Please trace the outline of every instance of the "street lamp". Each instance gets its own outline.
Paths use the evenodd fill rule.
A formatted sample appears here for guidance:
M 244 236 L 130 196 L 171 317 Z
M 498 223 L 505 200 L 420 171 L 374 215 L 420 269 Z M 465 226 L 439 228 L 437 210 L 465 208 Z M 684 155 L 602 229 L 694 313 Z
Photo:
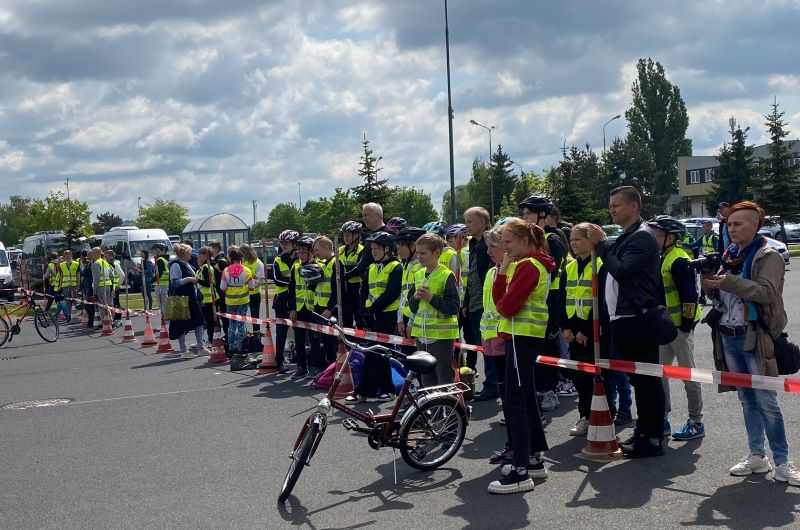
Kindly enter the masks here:
M 453 112 L 451 92 L 450 60 L 449 45 L 449 34 L 448 11 L 447 0 L 444 0 L 445 30 L 446 62 L 447 87 L 448 105 L 448 123 L 449 157 L 450 185 L 450 197 L 451 223 L 455 224 L 457 219 L 456 214 L 455 179 L 454 174 L 454 157 L 453 134 Z
M 490 211 L 491 219 L 494 219 L 494 204 L 493 181 L 493 175 L 491 171 L 492 143 L 492 130 L 495 129 L 495 125 L 486 126 L 474 120 L 470 120 L 471 124 L 481 127 L 488 131 L 489 135 L 489 158 L 488 160 L 490 172 L 489 171 L 490 185 L 490 202 L 491 200 Z
M 140 216 L 141 216 L 141 196 L 137 197 L 137 215 Z
M 510 160 L 511 163 L 519 167 L 522 176 L 526 175 L 524 169 L 520 164 L 513 160 Z
M 604 123 L 603 128 L 603 152 L 605 155 L 606 148 L 605 131 L 605 127 L 611 122 L 615 120 L 620 118 L 622 116 L 619 114 L 610 119 L 606 122 Z

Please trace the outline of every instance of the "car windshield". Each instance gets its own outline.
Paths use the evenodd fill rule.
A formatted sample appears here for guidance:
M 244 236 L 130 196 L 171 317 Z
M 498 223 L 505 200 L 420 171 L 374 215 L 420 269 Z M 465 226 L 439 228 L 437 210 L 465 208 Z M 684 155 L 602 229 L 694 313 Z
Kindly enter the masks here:
M 0 249 L 0 267 L 8 267 L 9 265 L 8 257 L 5 250 Z
M 90 251 L 90 247 L 86 242 L 73 241 L 71 245 L 67 245 L 66 238 L 60 237 L 48 241 L 45 247 L 48 255 L 53 252 L 60 253 L 69 248 L 75 256 L 79 256 L 82 251 Z
M 140 251 L 145 250 L 150 253 L 153 245 L 160 243 L 164 245 L 168 249 L 171 251 L 172 247 L 172 243 L 169 239 L 159 240 L 151 240 L 129 241 L 131 256 L 135 257 L 139 256 Z

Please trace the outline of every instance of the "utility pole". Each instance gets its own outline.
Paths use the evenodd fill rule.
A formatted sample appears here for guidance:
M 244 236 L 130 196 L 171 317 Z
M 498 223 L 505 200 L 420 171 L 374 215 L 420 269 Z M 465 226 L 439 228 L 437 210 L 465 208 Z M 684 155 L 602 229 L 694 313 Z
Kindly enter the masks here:
M 252 200 L 253 214 L 253 227 L 256 223 L 256 216 L 257 202 L 254 200 Z
M 446 55 L 447 75 L 448 111 L 449 152 L 450 188 L 450 198 L 451 220 L 452 225 L 456 223 L 456 203 L 455 190 L 454 167 L 453 129 L 453 113 L 451 93 L 450 66 L 449 41 L 449 30 L 448 17 L 447 0 L 444 0 L 445 22 Z

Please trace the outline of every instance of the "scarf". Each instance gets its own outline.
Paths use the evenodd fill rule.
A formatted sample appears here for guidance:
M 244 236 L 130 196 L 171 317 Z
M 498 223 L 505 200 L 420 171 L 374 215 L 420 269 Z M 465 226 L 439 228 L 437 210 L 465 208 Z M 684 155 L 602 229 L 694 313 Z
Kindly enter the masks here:
M 759 249 L 767 243 L 763 236 L 757 236 L 748 245 L 743 248 L 735 244 L 731 244 L 724 253 L 722 257 L 722 265 L 725 270 L 734 275 L 739 275 L 744 279 L 751 280 L 752 264 L 754 256 Z M 757 320 L 757 313 L 755 305 L 752 301 L 743 300 L 747 308 L 747 321 L 753 321 Z

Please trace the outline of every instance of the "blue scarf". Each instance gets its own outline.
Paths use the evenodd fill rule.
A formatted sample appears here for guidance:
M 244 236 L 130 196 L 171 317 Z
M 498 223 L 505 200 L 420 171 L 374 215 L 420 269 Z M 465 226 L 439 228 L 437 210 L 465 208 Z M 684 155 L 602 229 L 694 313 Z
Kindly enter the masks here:
M 767 243 L 763 236 L 756 236 L 748 245 L 743 248 L 736 244 L 731 244 L 722 256 L 722 266 L 729 272 L 736 275 L 740 275 L 744 279 L 750 280 L 752 272 L 752 264 L 754 256 L 761 247 Z M 757 320 L 757 313 L 755 305 L 752 301 L 744 301 L 747 308 L 747 321 L 753 321 Z

